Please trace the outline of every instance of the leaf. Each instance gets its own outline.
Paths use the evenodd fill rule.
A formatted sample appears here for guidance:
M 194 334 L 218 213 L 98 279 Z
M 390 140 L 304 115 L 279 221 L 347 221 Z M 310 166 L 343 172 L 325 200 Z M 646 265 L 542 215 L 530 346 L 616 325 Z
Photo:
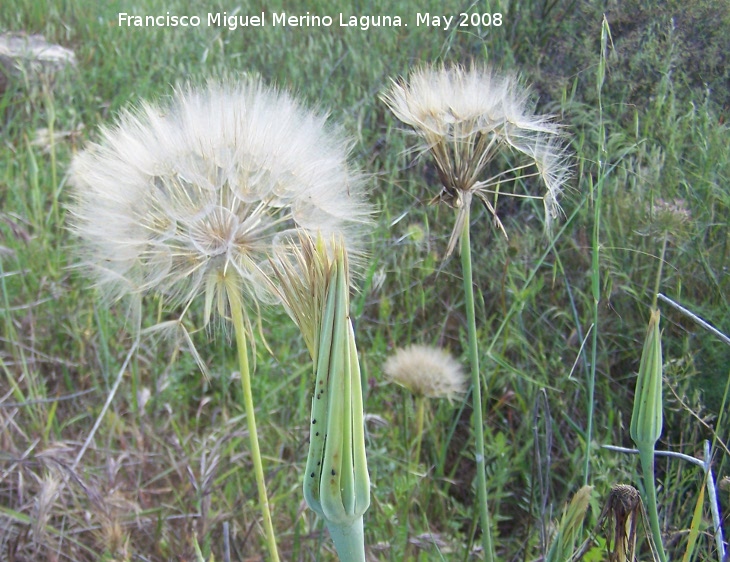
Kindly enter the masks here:
M 695 507 L 688 537 L 687 548 L 683 557 L 682 562 L 689 562 L 692 560 L 694 551 L 699 534 L 702 517 L 705 489 L 704 484 L 700 489 Z

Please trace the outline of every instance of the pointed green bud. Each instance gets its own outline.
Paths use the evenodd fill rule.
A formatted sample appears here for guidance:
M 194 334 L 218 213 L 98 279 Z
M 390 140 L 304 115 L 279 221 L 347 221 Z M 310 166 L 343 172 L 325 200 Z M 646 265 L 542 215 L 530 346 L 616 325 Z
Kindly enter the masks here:
M 307 461 L 304 485 L 305 500 L 312 510 L 325 520 L 341 560 L 349 562 L 364 562 L 363 515 L 370 505 L 370 484 L 365 451 L 363 403 L 360 368 L 352 325 L 349 316 L 349 288 L 346 258 L 342 250 L 338 248 L 331 271 L 321 320 L 315 364 L 316 377 L 310 424 L 310 447 Z
M 652 449 L 662 433 L 663 416 L 662 411 L 662 383 L 663 369 L 659 310 L 652 310 L 650 318 L 638 373 L 630 429 L 631 438 L 640 450 L 650 445 Z

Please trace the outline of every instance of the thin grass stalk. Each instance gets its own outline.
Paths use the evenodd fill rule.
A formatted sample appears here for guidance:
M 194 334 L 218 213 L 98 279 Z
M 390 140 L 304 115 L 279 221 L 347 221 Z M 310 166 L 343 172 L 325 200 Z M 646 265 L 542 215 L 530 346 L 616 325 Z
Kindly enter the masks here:
M 494 562 L 494 554 L 488 505 L 488 498 L 486 482 L 481 382 L 479 366 L 477 334 L 476 326 L 471 253 L 470 246 L 470 210 L 467 206 L 464 212 L 465 216 L 460 248 L 463 276 L 467 322 L 472 389 L 474 435 L 475 439 L 475 456 L 477 475 L 478 502 L 482 532 L 482 539 L 485 561 Z
M 16 379 L 14 372 L 8 366 L 0 354 L 0 370 L 5 374 L 13 396 L 17 403 L 32 402 L 41 398 L 35 388 L 35 378 L 28 368 L 28 363 L 23 346 L 15 345 L 10 348 L 14 351 L 12 359 L 18 363 L 22 370 L 22 378 Z M 2 305 L 0 309 L 3 314 L 3 323 L 7 340 L 11 342 L 20 341 L 12 316 L 8 289 L 5 278 L 17 273 L 6 273 L 0 259 L 0 289 L 2 293 Z M 32 406 L 27 409 L 35 427 L 40 427 L 42 423 L 43 413 L 38 407 Z M 28 393 L 24 393 L 18 383 L 23 377 L 28 383 Z
M 85 441 L 74 460 L 71 466 L 71 471 L 75 470 L 93 440 L 95 435 L 101 424 L 118 390 L 128 366 L 134 355 L 139 345 L 140 341 L 139 332 L 137 335 L 125 359 L 109 392 L 106 400 L 96 420 Z
M 51 176 L 51 183 L 53 190 L 50 213 L 46 222 L 47 226 L 54 224 L 60 224 L 58 209 L 58 203 L 59 189 L 57 177 L 57 161 L 55 137 L 55 124 L 56 118 L 55 107 L 52 89 L 46 84 L 44 91 L 46 102 L 45 106 L 48 114 L 48 127 Z
M 607 50 L 610 33 L 607 21 L 604 17 L 601 33 L 601 50 L 597 76 L 597 85 L 599 120 L 599 136 L 598 171 L 596 184 L 592 187 L 595 194 L 594 207 L 594 219 L 592 239 L 591 288 L 593 299 L 593 307 L 592 311 L 593 321 L 591 337 L 591 356 L 590 371 L 587 383 L 587 418 L 585 436 L 584 478 L 583 485 L 588 485 L 590 473 L 590 462 L 592 447 L 594 416 L 595 385 L 597 368 L 598 344 L 598 329 L 600 294 L 600 232 L 603 184 L 607 173 L 604 169 L 606 152 L 605 131 L 602 113 L 602 89 L 605 77 Z
M 657 275 L 656 275 L 651 308 L 653 310 L 657 309 L 657 306 L 660 288 L 663 268 L 667 247 L 669 237 L 669 233 L 667 230 L 664 234 L 661 252 L 658 267 Z
M 660 292 L 656 295 L 659 300 L 668 304 L 680 312 L 700 325 L 728 345 L 730 345 L 730 338 L 706 321 L 678 303 Z M 719 416 L 726 410 L 722 407 L 719 411 Z M 719 418 L 718 419 L 718 428 L 719 426 Z
M 706 485 L 710 502 L 710 506 L 713 522 L 713 533 L 715 538 L 718 554 L 718 558 L 719 562 L 723 562 L 726 558 L 726 552 L 722 526 L 722 520 L 718 503 L 714 477 L 712 471 L 712 450 L 710 442 L 707 439 L 704 444 L 704 459 L 703 466 L 706 476 Z
M 227 293 L 231 309 L 231 317 L 234 328 L 238 354 L 243 398 L 249 432 L 251 455 L 254 467 L 254 473 L 257 486 L 260 507 L 262 514 L 267 547 L 271 562 L 278 562 L 279 558 L 269 505 L 257 432 L 255 417 L 255 410 L 252 395 L 246 333 L 240 294 L 235 287 L 229 287 Z
M 705 486 L 700 486 L 688 533 L 687 544 L 684 554 L 682 558 L 682 562 L 692 562 L 694 559 L 694 554 L 697 543 L 699 537 L 702 524 L 703 514 L 703 509 L 705 501 Z M 718 562 L 722 562 L 722 557 L 720 557 Z M 707 473 L 705 479 L 707 481 Z

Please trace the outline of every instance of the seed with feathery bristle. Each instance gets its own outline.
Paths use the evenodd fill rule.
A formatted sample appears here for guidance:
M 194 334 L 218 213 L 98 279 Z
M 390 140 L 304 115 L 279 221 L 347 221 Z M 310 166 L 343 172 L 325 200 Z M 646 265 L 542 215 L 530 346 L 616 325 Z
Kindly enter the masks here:
M 350 253 L 358 254 L 360 226 L 368 222 L 371 210 L 364 197 L 362 180 L 348 165 L 348 144 L 340 132 L 326 125 L 326 115 L 305 109 L 289 95 L 251 80 L 240 84 L 225 83 L 179 89 L 168 105 L 143 104 L 138 110 L 123 112 L 115 126 L 102 130 L 101 140 L 74 158 L 70 177 L 74 188 L 73 227 L 84 243 L 83 258 L 93 271 L 97 282 L 113 298 L 155 290 L 163 294 L 169 305 L 187 307 L 199 295 L 206 294 L 206 323 L 215 302 L 220 313 L 225 313 L 227 290 L 243 291 L 248 299 L 270 298 L 270 285 L 263 277 L 270 273 L 270 261 L 278 249 L 296 241 L 295 228 L 320 233 L 328 240 L 334 235 L 342 238 Z
M 455 250 L 473 195 L 482 200 L 502 232 L 506 232 L 497 214 L 497 196 L 504 195 L 543 199 L 545 210 L 545 225 L 548 230 L 559 214 L 558 198 L 569 175 L 565 152 L 559 141 L 560 129 L 549 116 L 535 114 L 528 105 L 529 94 L 513 76 L 500 74 L 489 68 L 464 68 L 460 66 L 423 67 L 412 72 L 408 78 L 395 81 L 382 98 L 399 120 L 413 128 L 420 140 L 419 151 L 431 153 L 435 161 L 443 189 L 434 200 L 446 203 L 458 210 L 457 222 L 448 245 L 447 256 Z M 537 176 L 547 189 L 543 197 L 515 193 L 507 188 L 516 178 Z M 501 150 L 512 155 L 510 168 L 486 178 L 482 177 L 490 164 Z

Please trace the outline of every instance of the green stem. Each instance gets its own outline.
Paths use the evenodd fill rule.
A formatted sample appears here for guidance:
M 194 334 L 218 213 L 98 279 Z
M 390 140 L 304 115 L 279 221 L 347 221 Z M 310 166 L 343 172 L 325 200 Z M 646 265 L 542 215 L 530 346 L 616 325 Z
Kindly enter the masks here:
M 668 231 L 665 231 L 659 262 L 652 298 L 652 310 L 655 310 L 657 308 L 658 296 L 660 287 L 663 268 L 669 234 Z
M 656 491 L 655 481 L 654 458 L 654 445 L 649 446 L 637 444 L 642 468 L 644 484 L 647 501 L 647 510 L 653 537 L 661 562 L 667 562 L 667 557 L 663 547 L 661 531 L 659 522 Z
M 228 293 L 229 300 L 231 307 L 231 315 L 235 333 L 240 367 L 240 374 L 245 408 L 249 432 L 250 445 L 255 477 L 258 490 L 259 502 L 263 517 L 263 522 L 269 554 L 272 562 L 279 562 L 279 558 L 268 500 L 261 456 L 258 439 L 255 417 L 255 410 L 252 395 L 246 333 L 243 316 L 242 302 L 239 294 L 232 288 Z
M 593 299 L 593 306 L 592 310 L 593 322 L 591 336 L 591 350 L 590 371 L 587 382 L 587 405 L 588 409 L 585 436 L 585 452 L 583 472 L 584 476 L 583 485 L 588 485 L 589 480 L 593 433 L 595 401 L 595 390 L 598 356 L 599 315 L 600 295 L 600 215 L 602 200 L 603 180 L 599 179 L 598 183 L 595 187 L 594 218 L 592 245 L 591 288 Z
M 598 111 L 599 131 L 599 150 L 597 158 L 598 168 L 596 184 L 592 186 L 592 193 L 594 197 L 594 219 L 591 249 L 592 254 L 591 275 L 591 290 L 593 298 L 593 322 L 591 336 L 591 354 L 590 371 L 587 382 L 587 405 L 588 409 L 585 436 L 584 478 L 583 485 L 588 485 L 590 475 L 595 403 L 595 388 L 597 372 L 600 290 L 600 232 L 603 185 L 608 172 L 604 167 L 607 156 L 606 145 L 606 132 L 603 120 L 602 105 L 602 88 L 605 80 L 606 64 L 610 32 L 605 16 L 602 23 L 601 42 L 601 54 L 598 67 L 597 78 Z
M 425 412 L 425 397 L 421 396 L 416 396 L 416 441 L 415 452 L 412 461 L 412 471 L 417 470 L 420 460 L 420 455 L 423 432 Z
M 330 521 L 326 521 L 327 526 L 334 543 L 341 562 L 365 562 L 364 536 L 363 523 L 363 517 L 359 516 L 349 523 L 339 524 Z
M 466 308 L 472 390 L 474 434 L 475 438 L 475 455 L 477 474 L 478 501 L 482 531 L 482 543 L 486 562 L 494 562 L 494 555 L 488 506 L 488 499 L 486 483 L 484 442 L 481 383 L 481 379 L 479 367 L 477 333 L 476 326 L 470 241 L 470 210 L 466 208 L 460 247 Z

